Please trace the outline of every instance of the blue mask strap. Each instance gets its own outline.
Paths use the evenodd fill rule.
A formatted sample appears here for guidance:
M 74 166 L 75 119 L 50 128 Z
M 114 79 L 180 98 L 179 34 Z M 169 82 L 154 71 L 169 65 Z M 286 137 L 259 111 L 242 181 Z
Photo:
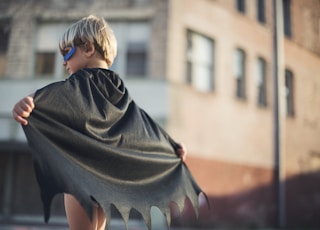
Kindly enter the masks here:
M 76 47 L 74 47 L 76 46 L 72 47 L 68 53 L 64 56 L 63 57 L 63 58 L 65 62 L 69 60 L 75 52 L 76 51 Z

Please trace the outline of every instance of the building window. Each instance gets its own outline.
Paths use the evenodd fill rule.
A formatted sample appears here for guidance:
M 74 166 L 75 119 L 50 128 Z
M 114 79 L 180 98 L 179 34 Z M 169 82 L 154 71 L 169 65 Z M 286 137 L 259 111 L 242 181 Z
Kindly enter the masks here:
M 191 85 L 199 91 L 202 92 L 208 92 L 214 90 L 214 41 L 208 37 L 192 31 L 188 30 L 187 33 L 187 41 L 186 58 L 187 56 L 186 65 L 186 82 Z
M 259 57 L 257 60 L 257 71 L 256 75 L 257 79 L 257 86 L 258 92 L 257 99 L 257 103 L 259 107 L 266 107 L 267 105 L 267 90 L 266 71 L 266 62 L 263 58 Z
M 291 25 L 291 0 L 283 0 L 283 15 L 284 29 L 284 33 L 287 37 L 291 37 L 292 36 Z
M 293 117 L 295 112 L 294 109 L 294 79 L 293 74 L 290 70 L 286 69 L 285 72 L 285 77 L 286 95 L 286 108 L 287 116 L 292 117 Z
M 36 63 L 35 72 L 37 76 L 52 76 L 54 75 L 55 59 L 55 52 L 38 52 L 36 55 Z
M 259 22 L 264 24 L 265 22 L 266 24 L 265 8 L 265 0 L 257 0 L 257 18 Z
M 66 76 L 65 69 L 63 65 L 63 59 L 60 53 L 58 46 L 59 40 L 63 33 L 66 29 L 68 25 L 60 23 L 44 23 L 38 25 L 37 28 L 35 51 L 35 56 L 34 73 L 35 77 L 40 78 L 62 78 Z
M 236 97 L 242 99 L 246 99 L 246 81 L 245 77 L 246 71 L 245 69 L 246 55 L 243 49 L 237 48 L 235 52 L 234 74 L 236 81 Z
M 146 43 L 136 43 L 130 44 L 129 42 L 128 46 L 126 60 L 127 65 L 126 72 L 127 76 L 135 76 L 146 77 L 146 68 L 147 56 Z
M 6 71 L 6 61 L 8 46 L 10 30 L 10 26 L 9 28 L 10 23 L 6 21 L 2 21 L 4 22 L 0 22 L 0 41 L 1 39 L 0 46 L 0 76 L 3 75 L 5 75 Z
M 239 12 L 244 13 L 246 12 L 246 0 L 236 0 L 236 7 Z
M 128 23 L 124 22 L 110 22 L 110 25 L 114 32 L 116 36 L 118 44 L 118 49 L 117 56 L 114 63 L 111 67 L 111 69 L 119 73 L 122 77 L 135 78 L 144 78 L 148 76 L 148 58 L 149 50 L 150 30 L 150 26 L 148 22 L 132 22 Z

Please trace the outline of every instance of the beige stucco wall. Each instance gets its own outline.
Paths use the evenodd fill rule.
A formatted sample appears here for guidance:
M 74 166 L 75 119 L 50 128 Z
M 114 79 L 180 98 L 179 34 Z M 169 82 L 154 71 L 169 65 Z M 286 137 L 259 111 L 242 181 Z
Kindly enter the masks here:
M 248 3 L 248 12 L 245 16 L 237 12 L 233 7 L 234 1 L 209 1 L 177 0 L 170 2 L 170 15 L 168 52 L 168 76 L 171 83 L 170 92 L 170 132 L 179 140 L 185 142 L 188 147 L 190 154 L 201 158 L 221 160 L 242 164 L 270 168 L 274 167 L 273 134 L 273 75 L 272 64 L 273 60 L 272 45 L 272 4 L 267 4 L 267 25 L 262 25 L 257 22 L 254 11 L 255 3 Z M 319 170 L 320 134 L 319 118 L 320 114 L 319 104 L 320 100 L 319 82 L 320 64 L 319 56 L 302 47 L 303 44 L 297 44 L 295 38 L 290 39 L 284 38 L 284 67 L 288 68 L 294 73 L 294 80 L 295 118 L 285 118 L 285 169 L 292 174 L 313 170 Z M 186 29 L 190 29 L 215 39 L 215 91 L 210 93 L 201 93 L 184 83 L 185 65 Z M 235 80 L 233 76 L 233 55 L 236 47 L 245 49 L 247 57 L 246 74 L 247 101 L 240 101 L 235 98 Z M 267 63 L 267 74 L 268 106 L 264 108 L 257 107 L 257 90 L 255 74 L 255 61 L 258 56 L 265 58 Z M 297 2 L 293 1 L 292 8 L 297 9 Z
M 294 72 L 295 82 L 295 89 L 296 111 L 294 119 L 286 119 L 286 164 L 287 170 L 290 174 L 305 173 L 320 170 L 320 86 L 320 57 L 307 51 L 300 46 L 287 41 L 285 48 L 285 55 L 287 66 Z
M 269 92 L 269 105 L 267 109 L 257 109 L 256 102 L 255 61 L 258 56 L 266 57 L 268 65 L 268 78 L 272 77 L 270 66 L 271 62 L 270 58 L 272 49 L 271 37 L 268 29 L 257 23 L 252 24 L 250 19 L 236 13 L 232 14 L 221 4 L 204 1 L 197 1 L 197 4 L 192 4 L 193 1 L 175 1 L 171 3 L 170 37 L 168 71 L 169 78 L 173 83 L 171 89 L 171 124 L 170 128 L 174 134 L 187 143 L 190 151 L 198 156 L 248 164 L 258 165 L 264 167 L 269 167 L 273 166 L 272 147 L 272 121 L 271 104 L 272 98 Z M 185 45 L 185 30 L 188 28 L 213 38 L 215 42 L 215 91 L 211 93 L 200 93 L 191 87 L 184 85 Z M 233 69 L 234 51 L 239 46 L 247 52 L 247 101 L 238 101 L 235 97 L 235 79 L 233 75 Z M 269 87 L 272 83 L 271 79 L 268 79 Z
M 214 1 L 198 0 L 170 0 L 167 71 L 169 82 L 169 132 L 176 140 L 184 142 L 189 152 L 187 164 L 201 187 L 208 194 L 213 207 L 210 211 L 204 207 L 198 223 L 209 226 L 248 226 L 275 227 L 278 223 L 279 213 L 286 215 L 286 226 L 320 226 L 316 217 L 319 212 L 319 185 L 314 182 L 319 178 L 320 162 L 320 60 L 317 44 L 307 42 L 301 33 L 306 22 L 301 21 L 301 10 L 309 17 L 309 11 L 305 9 L 313 0 L 304 5 L 298 0 L 292 0 L 292 37 L 283 39 L 284 57 L 284 64 L 282 68 L 287 68 L 292 71 L 294 79 L 294 96 L 295 116 L 282 119 L 283 155 L 280 170 L 282 177 L 278 180 L 274 150 L 273 80 L 272 9 L 271 1 L 266 1 L 267 24 L 262 25 L 257 22 L 255 13 L 256 1 L 246 1 L 249 9 L 244 16 L 235 10 L 235 0 L 218 0 Z M 203 94 L 185 83 L 186 55 L 186 32 L 187 28 L 212 38 L 215 42 L 215 91 Z M 235 97 L 235 79 L 233 75 L 234 50 L 239 47 L 246 51 L 246 77 L 247 99 L 242 102 Z M 268 105 L 265 109 L 257 107 L 256 60 L 261 55 L 267 62 L 267 77 Z M 279 209 L 278 204 L 280 196 L 284 205 L 284 210 Z M 278 190 L 280 182 L 285 194 L 281 195 Z M 190 218 L 186 218 L 182 223 L 186 223 Z M 312 32 L 318 34 L 318 30 Z

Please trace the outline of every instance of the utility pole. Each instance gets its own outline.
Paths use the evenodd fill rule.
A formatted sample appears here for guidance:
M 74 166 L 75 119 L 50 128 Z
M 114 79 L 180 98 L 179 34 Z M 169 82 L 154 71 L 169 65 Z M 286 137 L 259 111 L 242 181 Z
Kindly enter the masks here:
M 273 64 L 274 86 L 274 146 L 275 168 L 275 182 L 277 190 L 277 221 L 278 227 L 282 228 L 286 226 L 286 208 L 285 185 L 285 122 L 286 118 L 285 101 L 285 93 L 284 60 L 283 43 L 284 39 L 283 20 L 283 5 L 282 0 L 273 0 L 273 10 L 274 14 L 273 21 Z

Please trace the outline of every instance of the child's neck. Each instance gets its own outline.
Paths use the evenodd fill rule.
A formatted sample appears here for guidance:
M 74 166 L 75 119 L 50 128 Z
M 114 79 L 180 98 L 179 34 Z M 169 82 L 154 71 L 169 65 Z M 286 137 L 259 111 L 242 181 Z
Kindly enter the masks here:
M 93 59 L 92 61 L 88 63 L 87 68 L 98 68 L 107 69 L 109 68 L 105 60 L 99 59 Z

